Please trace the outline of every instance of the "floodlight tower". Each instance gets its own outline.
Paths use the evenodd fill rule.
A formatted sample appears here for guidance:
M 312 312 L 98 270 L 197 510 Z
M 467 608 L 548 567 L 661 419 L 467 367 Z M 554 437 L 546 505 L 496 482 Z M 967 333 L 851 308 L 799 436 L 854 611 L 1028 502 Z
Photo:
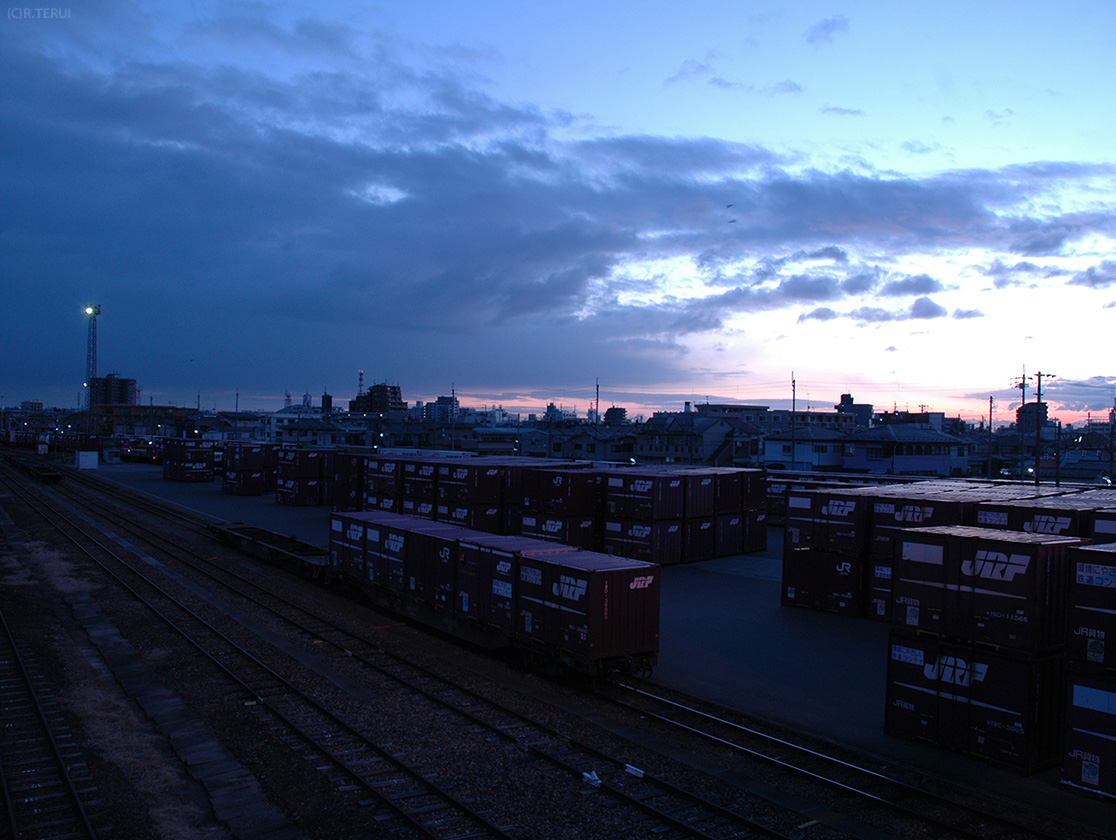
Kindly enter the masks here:
M 92 396 L 91 392 L 92 382 L 97 376 L 97 353 L 96 320 L 101 312 L 101 305 L 90 305 L 85 308 L 84 312 L 89 317 L 87 352 L 86 375 L 86 408 L 90 411 L 92 407 L 91 400 Z

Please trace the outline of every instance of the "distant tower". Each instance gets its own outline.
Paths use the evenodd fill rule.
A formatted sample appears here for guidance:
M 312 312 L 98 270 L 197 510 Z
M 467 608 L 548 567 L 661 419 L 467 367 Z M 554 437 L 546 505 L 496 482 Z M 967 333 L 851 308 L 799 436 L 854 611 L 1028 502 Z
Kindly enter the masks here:
M 90 305 L 85 308 L 85 314 L 89 317 L 87 351 L 86 378 L 85 382 L 86 390 L 86 409 L 91 411 L 92 403 L 92 387 L 93 381 L 97 376 L 97 353 L 96 320 L 101 312 L 101 305 Z

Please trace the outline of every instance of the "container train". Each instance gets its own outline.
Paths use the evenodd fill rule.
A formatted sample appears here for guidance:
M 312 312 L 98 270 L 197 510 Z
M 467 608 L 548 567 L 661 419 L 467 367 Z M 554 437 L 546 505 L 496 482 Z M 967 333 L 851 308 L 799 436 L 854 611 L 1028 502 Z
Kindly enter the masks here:
M 511 650 L 531 669 L 552 673 L 649 675 L 657 660 L 659 641 L 660 577 L 657 565 L 528 537 L 499 535 L 393 513 L 377 512 L 334 513 L 331 518 L 330 558 L 332 567 L 377 605 L 468 642 L 488 648 Z

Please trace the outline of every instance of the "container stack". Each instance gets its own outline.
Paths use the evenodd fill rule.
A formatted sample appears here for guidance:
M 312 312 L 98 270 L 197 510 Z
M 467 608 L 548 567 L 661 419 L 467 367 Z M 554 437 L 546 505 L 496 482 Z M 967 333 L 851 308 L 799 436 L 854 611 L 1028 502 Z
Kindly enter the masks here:
M 512 643 L 524 649 L 543 651 L 573 663 L 590 664 L 639 655 L 653 661 L 658 649 L 659 581 L 652 565 L 520 536 L 495 535 L 398 514 L 366 511 L 357 513 L 334 512 L 331 518 L 331 559 L 348 578 L 357 582 L 374 602 L 385 604 L 433 625 L 449 628 L 455 635 L 495 646 Z
M 1065 632 L 1066 581 L 1070 550 L 1083 541 L 1049 535 L 962 526 L 905 529 L 895 540 L 892 619 L 889 641 L 885 728 L 889 735 L 922 740 L 979 757 L 1020 772 L 1029 773 L 1057 763 L 1061 739 L 1062 674 Z
M 275 489 L 274 459 L 276 447 L 267 443 L 251 441 L 237 441 L 226 444 L 224 459 L 225 466 L 222 484 L 224 492 L 234 495 L 256 496 Z
M 304 448 L 279 448 L 276 453 L 276 503 L 297 506 L 312 506 L 331 504 L 330 490 L 333 450 Z
M 868 512 L 872 505 L 874 488 L 849 488 L 841 491 L 828 489 L 788 493 L 786 501 L 781 602 L 785 606 L 795 606 L 853 616 L 863 616 L 867 599 L 866 582 L 868 536 L 867 532 Z
M 680 471 L 667 469 L 625 470 L 603 473 L 602 496 L 604 513 L 603 544 L 606 553 L 664 565 L 679 563 L 683 556 L 683 518 L 685 498 L 685 481 Z
M 215 476 L 214 463 L 215 441 L 200 439 L 166 438 L 163 442 L 163 477 L 167 480 L 186 482 L 212 482 Z
M 335 510 L 348 512 L 364 510 L 365 467 L 368 461 L 365 455 L 342 451 L 336 451 L 331 458 L 330 491 L 330 500 Z
M 443 461 L 437 465 L 435 493 L 436 503 L 434 518 L 438 521 L 487 532 L 499 534 L 509 533 L 510 517 L 507 507 L 510 500 L 506 498 L 509 478 L 507 466 L 498 460 L 480 459 Z
M 1110 798 L 1116 798 L 1116 542 L 1071 548 L 1065 645 L 1066 685 L 1061 774 L 1062 783 Z
M 551 469 L 530 469 L 523 474 L 521 482 L 522 511 L 519 515 L 520 526 L 519 531 L 524 536 L 557 542 L 592 551 L 603 551 L 603 521 L 601 517 L 601 473 L 585 469 L 555 468 Z

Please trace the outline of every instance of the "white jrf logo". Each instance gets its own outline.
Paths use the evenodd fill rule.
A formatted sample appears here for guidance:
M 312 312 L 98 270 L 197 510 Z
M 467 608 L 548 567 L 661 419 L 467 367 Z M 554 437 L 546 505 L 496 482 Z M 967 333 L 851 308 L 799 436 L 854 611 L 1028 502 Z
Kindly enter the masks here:
M 577 601 L 586 593 L 587 587 L 587 580 L 579 579 L 566 575 L 561 575 L 558 581 L 552 586 L 553 595 L 573 601 Z
M 1018 574 L 1026 574 L 1029 564 L 1029 558 L 1025 555 L 1007 555 L 999 552 L 983 550 L 977 550 L 974 560 L 967 560 L 962 563 L 961 570 L 964 575 L 975 576 L 985 579 L 1011 582 Z
M 895 513 L 895 517 L 896 521 L 912 523 L 920 523 L 930 520 L 933 514 L 934 508 L 930 506 L 906 505 L 901 508 L 897 509 Z
M 1061 534 L 1071 526 L 1071 518 L 1067 516 L 1056 516 L 1044 514 L 1036 514 L 1033 518 L 1031 522 L 1024 524 L 1024 531 L 1036 533 L 1051 534 Z
M 849 501 L 831 500 L 821 510 L 822 515 L 846 518 L 855 511 L 856 505 L 856 501 Z
M 404 544 L 404 537 L 400 534 L 389 534 L 386 539 L 384 544 L 387 551 L 398 554 L 402 551 Z
M 633 590 L 649 588 L 654 580 L 654 576 L 636 576 L 628 587 Z
M 927 664 L 923 670 L 926 677 L 931 680 L 936 680 L 964 687 L 970 686 L 974 682 L 983 681 L 988 669 L 988 664 L 976 663 L 971 665 L 965 660 L 959 657 L 943 656 L 936 662 Z
M 652 480 L 640 479 L 632 480 L 631 488 L 633 492 L 644 494 L 650 491 L 653 485 Z

